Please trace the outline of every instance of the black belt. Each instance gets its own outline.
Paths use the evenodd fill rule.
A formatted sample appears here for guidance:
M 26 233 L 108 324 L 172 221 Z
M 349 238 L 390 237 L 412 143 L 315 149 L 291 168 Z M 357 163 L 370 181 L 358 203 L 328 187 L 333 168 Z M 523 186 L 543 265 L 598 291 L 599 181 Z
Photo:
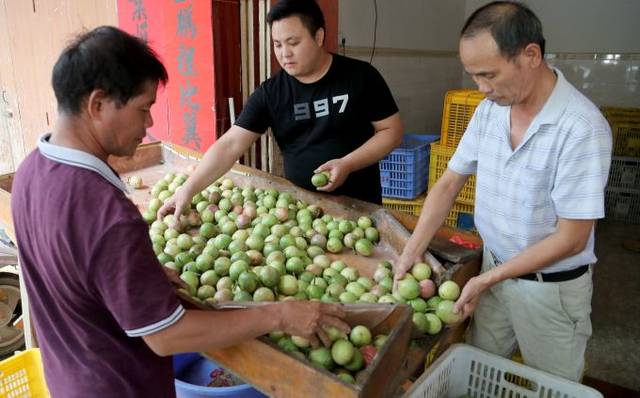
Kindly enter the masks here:
M 539 273 L 543 282 L 560 282 L 572 280 L 577 278 L 581 276 L 588 271 L 590 265 L 583 265 L 576 268 L 566 271 L 557 272 L 553 273 Z M 530 273 L 517 277 L 520 279 L 538 281 L 538 274 L 534 273 Z

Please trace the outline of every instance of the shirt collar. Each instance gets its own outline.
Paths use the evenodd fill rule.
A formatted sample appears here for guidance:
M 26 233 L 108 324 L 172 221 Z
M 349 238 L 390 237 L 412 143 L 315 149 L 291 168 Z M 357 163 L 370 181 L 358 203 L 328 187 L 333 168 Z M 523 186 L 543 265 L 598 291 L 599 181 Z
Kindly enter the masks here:
M 557 77 L 556 83 L 554 89 L 536 118 L 538 125 L 549 124 L 556 124 L 564 112 L 569 102 L 569 98 L 572 91 L 572 87 L 565 78 L 561 72 L 561 71 L 556 68 L 552 68 Z
M 128 193 L 126 186 L 113 170 L 104 162 L 98 158 L 86 152 L 66 147 L 51 144 L 49 141 L 52 133 L 46 133 L 39 138 L 38 143 L 39 152 L 44 156 L 54 161 L 76 167 L 82 168 L 96 172 L 113 185 L 125 193 Z

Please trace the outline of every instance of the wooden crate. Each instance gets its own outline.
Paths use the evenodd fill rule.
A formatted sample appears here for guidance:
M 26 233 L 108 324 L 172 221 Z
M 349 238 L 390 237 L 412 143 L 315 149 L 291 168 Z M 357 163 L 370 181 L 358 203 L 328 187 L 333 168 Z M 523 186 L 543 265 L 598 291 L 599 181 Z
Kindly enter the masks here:
M 349 304 L 344 306 L 347 312 L 346 322 L 351 325 L 365 325 L 371 330 L 373 335 L 388 334 L 388 340 L 372 362 L 354 384 L 345 383 L 329 371 L 314 367 L 310 362 L 298 358 L 283 351 L 267 337 L 252 340 L 235 346 L 203 353 L 269 396 L 286 398 L 309 397 L 391 397 L 407 376 L 406 368 L 410 365 L 407 356 L 412 329 L 412 309 L 406 305 L 372 304 Z M 236 309 L 271 304 L 269 303 L 230 303 L 216 306 L 217 310 Z M 183 299 L 203 309 L 213 310 L 193 301 L 188 295 L 180 295 Z

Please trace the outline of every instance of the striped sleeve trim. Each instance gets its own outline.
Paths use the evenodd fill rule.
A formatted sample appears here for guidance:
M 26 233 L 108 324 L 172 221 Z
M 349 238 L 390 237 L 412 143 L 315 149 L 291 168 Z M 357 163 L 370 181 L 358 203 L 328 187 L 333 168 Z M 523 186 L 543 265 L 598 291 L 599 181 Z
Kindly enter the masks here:
M 186 312 L 183 306 L 180 304 L 172 314 L 166 318 L 162 320 L 147 326 L 140 328 L 129 330 L 125 330 L 127 336 L 132 337 L 139 337 L 155 333 L 164 329 L 172 325 L 178 321 Z

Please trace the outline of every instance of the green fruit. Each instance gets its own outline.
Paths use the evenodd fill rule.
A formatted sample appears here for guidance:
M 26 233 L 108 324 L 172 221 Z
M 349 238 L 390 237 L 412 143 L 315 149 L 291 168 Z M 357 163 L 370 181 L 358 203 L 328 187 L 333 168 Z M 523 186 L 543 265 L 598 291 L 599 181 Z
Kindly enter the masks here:
M 375 336 L 374 341 L 374 346 L 378 349 L 376 350 L 380 351 L 384 345 L 387 341 L 389 336 L 382 334 Z
M 426 329 L 426 333 L 433 335 L 437 334 L 441 331 L 442 327 L 442 323 L 440 319 L 437 315 L 430 313 L 426 313 L 428 314 L 425 314 L 428 324 L 427 328 Z
M 414 279 L 405 278 L 398 282 L 398 291 L 401 297 L 407 300 L 412 300 L 418 297 L 420 293 L 420 288 L 418 282 Z
M 261 283 L 265 286 L 271 288 L 275 287 L 278 283 L 280 276 L 278 269 L 270 266 L 265 267 L 261 268 L 258 274 Z
M 376 228 L 372 227 L 369 227 L 365 229 L 365 238 L 370 241 L 373 242 L 378 242 L 379 240 L 379 232 Z
M 370 218 L 365 216 L 361 216 L 357 221 L 357 225 L 364 230 L 366 230 L 366 228 L 372 227 L 373 223 L 371 219 Z
M 434 296 L 427 300 L 426 305 L 427 303 L 427 309 L 433 309 L 433 310 L 437 309 L 438 304 L 442 301 L 442 298 L 438 296 Z
M 206 270 L 200 277 L 200 284 L 203 285 L 208 285 L 213 286 L 215 287 L 218 282 L 220 278 L 217 273 L 213 270 Z
M 187 250 L 191 248 L 193 244 L 193 241 L 190 235 L 183 233 L 184 234 L 180 234 L 177 238 L 177 246 L 184 250 Z
M 348 370 L 354 372 L 358 371 L 364 367 L 364 359 L 360 351 L 356 349 L 355 348 L 353 357 L 351 361 L 345 365 L 343 366 Z
M 352 293 L 350 292 L 343 292 L 345 293 L 340 294 L 339 298 L 340 302 L 347 304 L 351 303 L 355 303 L 357 300 L 359 298 Z
M 457 283 L 450 281 L 446 281 L 442 283 L 438 289 L 438 293 L 441 298 L 445 300 L 455 301 L 459 297 L 460 293 L 460 289 Z
M 200 254 L 196 259 L 196 265 L 197 269 L 201 272 L 204 272 L 213 268 L 215 259 L 209 255 L 205 254 Z
M 253 295 L 253 301 L 259 302 L 270 301 L 275 301 L 275 296 L 272 290 L 266 287 L 261 287 L 257 289 L 256 289 Z
M 449 300 L 442 300 L 438 305 L 436 311 L 436 315 L 446 324 L 458 323 L 461 319 L 461 314 L 459 313 L 457 314 L 453 312 L 454 302 Z
M 417 312 L 413 314 L 412 319 L 413 323 L 417 330 L 424 334 L 428 332 L 427 331 L 429 327 L 429 322 L 424 313 L 421 313 Z
M 212 286 L 208 285 L 202 285 L 197 289 L 197 293 L 196 295 L 199 299 L 204 300 L 208 298 L 212 298 L 215 294 L 216 293 L 216 289 Z
M 199 285 L 199 279 L 197 274 L 191 271 L 186 271 L 181 274 L 180 277 L 184 282 L 188 285 L 192 295 L 196 295 L 195 294 Z
M 278 286 L 279 293 L 289 296 L 295 295 L 298 290 L 298 281 L 294 276 L 290 275 L 282 275 L 280 279 Z
M 217 274 L 221 276 L 225 276 L 229 274 L 229 270 L 231 265 L 231 261 L 229 258 L 225 257 L 218 257 L 214 262 L 214 269 Z
M 327 185 L 329 181 L 329 179 L 326 174 L 322 173 L 317 173 L 312 176 L 311 180 L 312 184 L 316 187 L 321 187 Z
M 243 260 L 239 260 L 232 263 L 229 269 L 229 275 L 232 281 L 236 281 L 242 273 L 248 270 L 248 263 Z
M 355 249 L 358 254 L 362 255 L 367 257 L 372 255 L 373 251 L 373 245 L 370 240 L 366 239 L 359 239 L 355 244 Z
M 253 293 L 257 289 L 258 285 L 258 278 L 255 273 L 251 272 L 247 272 L 245 271 L 240 274 L 238 278 L 238 286 L 245 291 L 249 293 Z
M 426 302 L 423 298 L 419 297 L 408 301 L 408 304 L 413 308 L 414 312 L 420 312 L 422 313 L 426 312 L 427 307 L 427 303 Z
M 349 384 L 355 384 L 355 380 L 353 376 L 350 374 L 346 372 L 338 372 L 336 376 L 341 380 Z
M 432 271 L 431 273 L 431 268 L 425 263 L 415 263 L 411 269 L 411 273 L 415 278 L 418 282 L 430 278 Z
M 332 358 L 331 352 L 328 348 L 324 347 L 321 347 L 313 349 L 309 352 L 309 359 L 311 363 L 320 368 L 325 368 L 323 369 L 331 370 L 335 366 L 334 362 Z
M 341 252 L 343 248 L 343 244 L 341 240 L 337 238 L 329 238 L 327 242 L 327 247 L 326 245 L 327 251 L 328 251 L 332 253 L 337 253 Z
M 372 336 L 370 330 L 366 327 L 362 325 L 358 325 L 353 327 L 350 333 L 350 340 L 356 347 L 360 347 L 371 344 Z
M 354 357 L 356 350 L 352 344 L 352 343 L 346 340 L 341 339 L 334 342 L 331 349 L 331 354 L 334 361 L 336 363 L 343 366 L 349 364 Z

